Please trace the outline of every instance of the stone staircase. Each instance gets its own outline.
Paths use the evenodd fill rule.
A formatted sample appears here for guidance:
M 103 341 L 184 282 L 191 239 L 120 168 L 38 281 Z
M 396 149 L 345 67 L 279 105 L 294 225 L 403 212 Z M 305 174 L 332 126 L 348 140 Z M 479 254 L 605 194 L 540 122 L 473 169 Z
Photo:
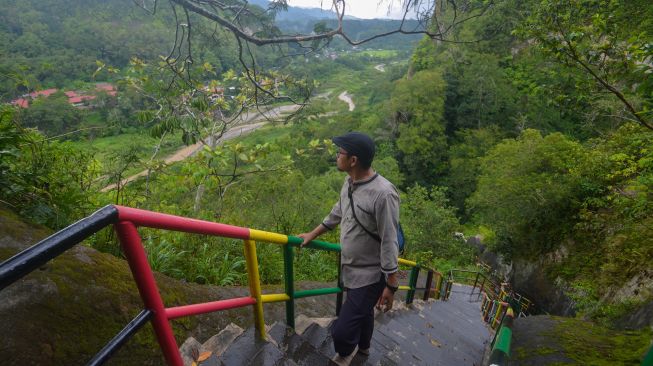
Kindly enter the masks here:
M 486 344 L 491 340 L 490 332 L 481 319 L 480 306 L 475 296 L 469 297 L 469 286 L 455 285 L 448 301 L 431 300 L 427 301 L 416 300 L 408 306 L 401 302 L 396 302 L 393 310 L 387 313 L 377 313 L 375 319 L 375 329 L 369 356 L 358 354 L 353 358 L 351 365 L 421 365 L 480 366 Z M 329 327 L 335 318 L 307 318 L 300 315 L 296 320 L 295 330 L 278 321 L 267 328 L 268 340 L 263 340 L 256 336 L 256 330 L 252 327 L 246 330 L 232 324 L 202 344 L 193 338 L 186 340 L 180 349 L 186 365 L 216 366 L 265 365 L 305 365 L 309 366 L 336 365 L 330 360 L 335 354 L 330 334 Z

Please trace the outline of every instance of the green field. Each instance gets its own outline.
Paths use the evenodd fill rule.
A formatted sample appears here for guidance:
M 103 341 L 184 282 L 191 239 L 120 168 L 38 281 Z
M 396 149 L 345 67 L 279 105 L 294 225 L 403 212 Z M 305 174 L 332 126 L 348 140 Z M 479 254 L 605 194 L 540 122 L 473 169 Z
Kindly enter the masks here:
M 272 142 L 282 137 L 286 136 L 290 134 L 292 130 L 291 125 L 272 125 L 268 124 L 268 125 L 263 126 L 252 132 L 242 137 L 235 139 L 235 140 L 243 143 L 249 145 L 262 144 L 268 142 Z
M 395 58 L 399 56 L 399 52 L 395 50 L 365 50 L 354 54 L 356 55 L 372 57 L 377 58 L 382 60 Z
M 75 146 L 90 152 L 94 152 L 97 159 L 105 166 L 109 164 L 115 157 L 131 149 L 135 149 L 141 161 L 147 161 L 152 157 L 156 145 L 161 143 L 157 158 L 161 159 L 173 153 L 184 146 L 179 133 L 168 135 L 162 140 L 151 136 L 148 131 L 131 131 L 119 135 L 102 137 L 89 140 L 72 142 Z M 141 168 L 134 168 L 133 171 L 137 171 Z

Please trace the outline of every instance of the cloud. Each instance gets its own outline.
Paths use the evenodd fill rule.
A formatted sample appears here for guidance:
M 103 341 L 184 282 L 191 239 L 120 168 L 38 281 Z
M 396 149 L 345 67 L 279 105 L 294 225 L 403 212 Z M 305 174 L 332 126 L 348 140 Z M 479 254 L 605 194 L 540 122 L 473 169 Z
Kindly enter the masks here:
M 403 1 L 399 0 L 351 0 L 346 3 L 346 15 L 354 16 L 358 18 L 367 19 L 377 18 L 388 19 L 401 19 L 403 15 Z M 330 9 L 332 4 L 331 0 L 288 0 L 289 5 L 299 7 L 308 7 L 315 8 Z

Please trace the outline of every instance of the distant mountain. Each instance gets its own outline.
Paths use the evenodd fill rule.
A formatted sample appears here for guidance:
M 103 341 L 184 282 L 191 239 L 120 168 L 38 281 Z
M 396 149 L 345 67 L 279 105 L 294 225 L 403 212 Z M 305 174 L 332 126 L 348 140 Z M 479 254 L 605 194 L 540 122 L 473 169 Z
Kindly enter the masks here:
M 316 23 L 325 22 L 328 27 L 333 28 L 337 27 L 337 18 L 335 12 L 328 9 L 293 7 L 289 6 L 287 11 L 278 12 L 276 18 L 276 24 L 285 34 L 304 34 L 312 32 Z M 359 40 L 397 29 L 401 23 L 401 20 L 383 19 L 362 19 L 346 15 L 343 27 L 352 40 Z M 413 46 L 423 35 L 401 35 L 397 34 L 370 42 L 366 46 L 376 48 L 412 49 Z M 417 21 L 409 19 L 404 22 L 404 30 L 417 30 L 421 29 Z M 266 9 L 270 1 L 265 0 L 253 0 L 249 2 Z M 339 48 L 347 46 L 342 42 L 334 42 Z
M 296 7 L 289 6 L 287 11 L 282 11 L 277 14 L 276 21 L 281 22 L 296 21 L 300 20 L 304 22 L 309 21 L 309 22 L 327 19 L 337 19 L 336 13 L 329 9 Z M 252 0 L 248 2 L 251 4 L 257 5 L 265 9 L 268 7 L 269 1 L 265 0 Z M 358 18 L 351 16 L 346 16 L 345 19 L 358 19 Z
M 348 37 L 354 41 L 358 41 L 372 37 L 372 36 L 389 32 L 396 30 L 401 24 L 401 20 L 379 19 L 345 19 L 343 23 L 343 28 Z M 423 36 L 422 34 L 414 34 L 410 35 L 398 34 L 394 34 L 364 43 L 362 47 L 380 49 L 411 50 L 415 45 Z M 281 21 L 277 20 L 277 25 L 285 34 L 306 34 L 311 32 L 316 22 L 324 22 L 326 26 L 333 29 L 338 26 L 336 19 L 317 19 L 295 18 L 297 19 Z M 403 30 L 418 30 L 422 29 L 417 21 L 413 20 L 405 20 Z M 330 46 L 340 49 L 349 49 L 351 46 L 338 36 Z

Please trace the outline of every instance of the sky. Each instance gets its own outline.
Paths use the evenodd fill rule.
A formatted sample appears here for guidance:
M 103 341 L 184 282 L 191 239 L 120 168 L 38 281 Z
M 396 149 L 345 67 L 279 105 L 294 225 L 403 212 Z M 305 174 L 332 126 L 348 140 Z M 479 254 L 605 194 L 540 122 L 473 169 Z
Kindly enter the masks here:
M 346 15 L 349 15 L 364 19 L 383 18 L 400 19 L 403 15 L 402 6 L 403 0 L 350 0 L 346 2 Z M 307 7 L 327 9 L 331 8 L 332 0 L 288 0 L 288 4 L 292 6 L 303 7 Z

